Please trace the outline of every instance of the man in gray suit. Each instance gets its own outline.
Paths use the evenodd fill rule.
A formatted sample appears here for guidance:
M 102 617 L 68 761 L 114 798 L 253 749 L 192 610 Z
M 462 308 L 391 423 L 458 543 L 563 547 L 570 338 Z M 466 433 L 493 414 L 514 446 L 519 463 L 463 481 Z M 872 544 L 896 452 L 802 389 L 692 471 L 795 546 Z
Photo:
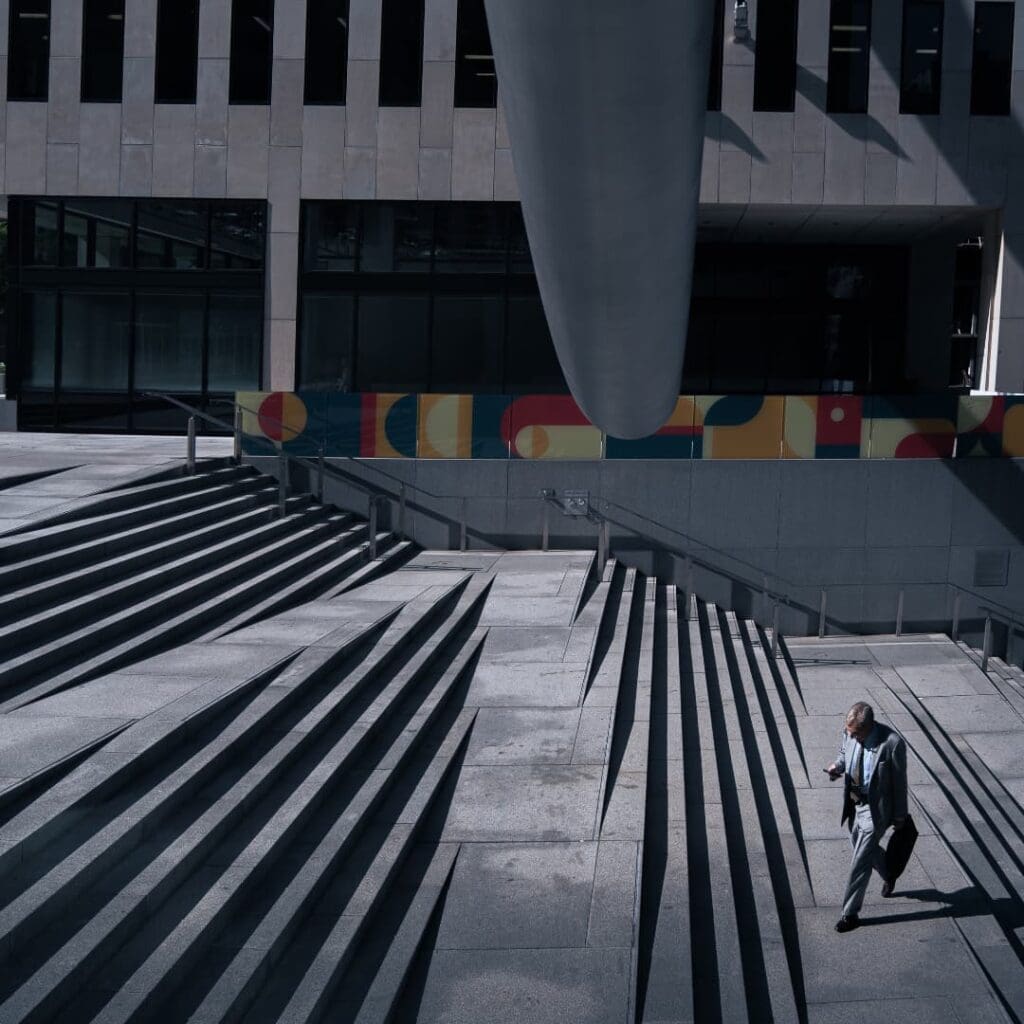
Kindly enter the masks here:
M 858 701 L 848 711 L 838 759 L 825 769 L 833 781 L 845 774 L 842 823 L 851 822 L 852 863 L 841 916 L 835 927 L 837 932 L 846 932 L 858 927 L 860 911 L 872 870 L 876 870 L 883 879 L 882 896 L 893 895 L 893 885 L 886 876 L 885 857 L 878 845 L 887 827 L 902 828 L 907 818 L 907 778 L 905 742 L 893 729 L 875 721 L 872 706 Z

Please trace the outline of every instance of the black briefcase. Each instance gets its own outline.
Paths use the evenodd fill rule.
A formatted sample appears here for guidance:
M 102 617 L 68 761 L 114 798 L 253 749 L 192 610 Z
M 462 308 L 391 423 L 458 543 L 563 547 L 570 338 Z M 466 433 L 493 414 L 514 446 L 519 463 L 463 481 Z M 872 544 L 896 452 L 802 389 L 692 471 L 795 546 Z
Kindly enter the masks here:
M 918 831 L 911 816 L 908 813 L 904 826 L 900 829 L 894 830 L 885 853 L 887 879 L 893 884 L 904 871 L 912 853 L 918 836 Z

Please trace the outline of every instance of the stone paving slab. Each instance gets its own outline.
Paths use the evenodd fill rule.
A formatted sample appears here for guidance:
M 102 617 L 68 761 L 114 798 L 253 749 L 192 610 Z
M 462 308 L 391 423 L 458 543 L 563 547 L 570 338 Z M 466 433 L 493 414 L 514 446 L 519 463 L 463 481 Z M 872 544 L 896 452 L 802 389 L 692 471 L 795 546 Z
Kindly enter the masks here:
M 301 650 L 301 645 L 295 643 L 254 645 L 238 643 L 230 635 L 213 643 L 198 642 L 190 643 L 131 665 L 128 670 L 135 675 L 149 674 L 244 679 Z
M 450 841 L 482 842 L 549 841 L 592 839 L 598 804 L 602 772 L 598 766 L 465 766 L 461 772 L 443 836 Z
M 987 996 L 987 985 L 941 903 L 917 903 L 909 909 L 903 902 L 890 906 L 887 900 L 886 905 L 865 907 L 860 930 L 841 936 L 834 931 L 836 912 L 834 906 L 797 909 L 805 983 L 809 1003 L 830 1003 L 861 1000 L 868 990 L 875 993 L 899 993 L 905 997 L 933 998 L 940 994 L 972 992 L 979 997 Z
M 436 945 L 438 949 L 493 949 L 579 947 L 586 946 L 598 844 L 594 842 L 576 843 L 476 843 L 465 845 L 460 855 L 441 921 Z
M 571 633 L 571 627 L 517 627 L 491 626 L 484 645 L 482 659 L 489 663 L 546 662 L 562 662 Z
M 593 1024 L 621 1024 L 626 1018 L 629 991 L 630 949 L 533 949 L 525 950 L 439 950 L 432 959 L 417 1020 L 421 1024 L 563 1024 L 571 1020 Z
M 573 759 L 574 747 L 581 721 L 581 711 L 576 708 L 541 708 L 533 709 L 484 707 L 479 711 L 466 753 L 465 763 L 469 765 L 490 765 L 556 763 L 567 764 Z
M 466 701 L 470 706 L 541 707 L 577 707 L 585 683 L 586 665 L 581 664 L 573 665 L 563 663 L 526 666 L 510 664 L 481 663 L 477 667 Z

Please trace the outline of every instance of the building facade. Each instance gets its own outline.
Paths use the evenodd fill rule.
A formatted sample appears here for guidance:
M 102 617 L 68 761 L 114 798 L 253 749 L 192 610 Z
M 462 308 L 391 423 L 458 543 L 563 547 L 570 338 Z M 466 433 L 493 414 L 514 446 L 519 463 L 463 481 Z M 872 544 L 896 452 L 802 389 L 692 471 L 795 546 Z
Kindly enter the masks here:
M 12 246 L 8 390 L 18 401 L 21 426 L 78 429 L 170 429 L 180 424 L 149 392 L 169 392 L 207 403 L 238 389 L 334 388 L 363 391 L 538 392 L 563 390 L 530 262 L 482 0 L 0 0 L 2 191 L 7 196 Z M 921 392 L 949 389 L 1024 391 L 1024 15 L 1014 0 L 719 0 L 709 80 L 698 245 L 682 392 Z

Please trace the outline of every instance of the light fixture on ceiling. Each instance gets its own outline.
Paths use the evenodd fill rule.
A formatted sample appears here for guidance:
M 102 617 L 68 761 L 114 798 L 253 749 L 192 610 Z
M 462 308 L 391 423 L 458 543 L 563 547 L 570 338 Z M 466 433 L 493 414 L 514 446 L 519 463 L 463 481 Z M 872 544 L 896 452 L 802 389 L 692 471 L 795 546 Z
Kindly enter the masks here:
M 253 20 L 263 29 L 267 32 L 271 32 L 271 27 L 269 23 L 263 18 L 257 15 L 253 15 Z

